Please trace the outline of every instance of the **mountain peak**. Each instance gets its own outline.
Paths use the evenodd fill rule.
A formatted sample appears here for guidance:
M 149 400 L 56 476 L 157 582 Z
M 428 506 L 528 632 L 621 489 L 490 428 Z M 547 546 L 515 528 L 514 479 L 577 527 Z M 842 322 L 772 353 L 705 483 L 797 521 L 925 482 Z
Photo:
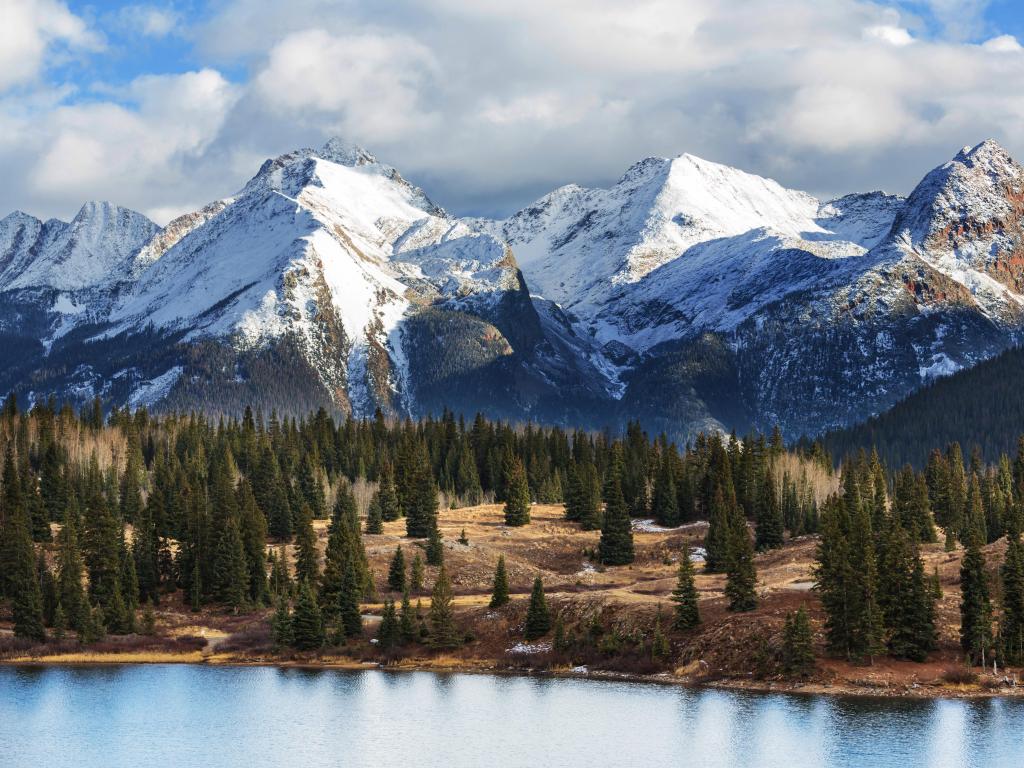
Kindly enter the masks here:
M 315 154 L 321 158 L 342 165 L 354 167 L 379 163 L 377 159 L 371 152 L 360 146 L 349 142 L 339 137 L 331 137 Z
M 1006 163 L 1011 160 L 1009 153 L 997 140 L 989 138 L 971 148 L 969 145 L 962 148 L 953 160 L 972 164 L 980 162 L 988 162 L 995 160 Z

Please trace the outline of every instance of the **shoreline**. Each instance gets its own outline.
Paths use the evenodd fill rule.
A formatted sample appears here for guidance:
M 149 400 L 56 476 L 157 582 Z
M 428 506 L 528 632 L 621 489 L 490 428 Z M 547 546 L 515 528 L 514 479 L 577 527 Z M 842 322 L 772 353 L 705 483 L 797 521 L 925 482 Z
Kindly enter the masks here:
M 187 653 L 151 652 L 57 654 L 34 657 L 17 657 L 0 660 L 0 667 L 38 667 L 180 665 L 221 667 L 273 667 L 284 669 L 401 672 L 427 672 L 437 674 L 468 674 L 638 683 L 743 693 L 870 698 L 874 699 L 967 700 L 1000 698 L 1013 699 L 1024 697 L 1024 686 L 988 688 L 978 684 L 918 683 L 911 685 L 861 686 L 843 682 L 831 683 L 813 680 L 801 683 L 723 677 L 715 679 L 695 679 L 666 673 L 642 675 L 599 670 L 559 669 L 527 669 L 497 666 L 493 661 L 462 659 L 459 664 L 445 658 L 441 664 L 424 659 L 390 665 L 341 657 L 330 657 L 319 659 L 292 659 L 248 658 L 225 654 L 207 654 L 196 651 Z

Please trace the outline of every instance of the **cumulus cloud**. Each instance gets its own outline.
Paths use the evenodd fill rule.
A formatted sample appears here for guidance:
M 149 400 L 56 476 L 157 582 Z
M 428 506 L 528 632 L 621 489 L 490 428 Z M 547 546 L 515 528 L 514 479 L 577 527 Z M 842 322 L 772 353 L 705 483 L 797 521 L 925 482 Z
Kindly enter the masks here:
M 47 213 L 69 210 L 72 197 L 108 196 L 161 216 L 235 191 L 267 156 L 320 142 L 334 133 L 364 144 L 457 213 L 507 213 L 558 184 L 608 184 L 640 156 L 690 152 L 776 178 L 785 184 L 823 195 L 877 187 L 906 193 L 929 168 L 948 159 L 960 147 L 994 135 L 1014 150 L 1024 144 L 1024 63 L 1017 40 L 985 25 L 981 1 L 759 0 L 725 4 L 714 0 L 566 0 L 554 4 L 543 0 L 396 0 L 388 5 L 361 0 L 223 0 L 201 22 L 184 32 L 204 70 L 152 79 L 143 77 L 94 101 L 66 102 L 42 89 L 0 102 L 0 158 L 17 181 L 0 191 L 0 207 L 20 196 Z M 966 38 L 950 29 L 957 18 L 978 31 Z
M 181 15 L 171 6 L 139 5 L 124 6 L 118 14 L 118 20 L 121 26 L 130 32 L 147 37 L 162 38 L 174 33 L 182 23 Z
M 14 86 L 34 82 L 44 68 L 48 57 L 56 57 L 62 52 L 78 50 L 95 50 L 102 45 L 101 39 L 87 27 L 84 21 L 69 10 L 65 3 L 54 0 L 4 0 L 3 8 L 0 12 L 0 93 Z

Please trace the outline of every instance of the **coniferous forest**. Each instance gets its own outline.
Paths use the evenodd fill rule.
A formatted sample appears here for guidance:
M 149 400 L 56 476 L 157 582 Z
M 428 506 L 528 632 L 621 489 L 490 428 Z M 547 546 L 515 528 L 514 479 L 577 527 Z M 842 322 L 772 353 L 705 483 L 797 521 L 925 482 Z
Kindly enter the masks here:
M 971 665 L 1024 665 L 1024 552 L 1020 540 L 1024 499 L 1024 438 L 1015 454 L 991 463 L 953 443 L 933 449 L 924 468 L 890 467 L 865 450 L 836 461 L 818 443 L 787 449 L 780 435 L 702 435 L 681 447 L 632 425 L 621 436 L 458 418 L 450 413 L 420 421 L 335 420 L 323 409 L 301 420 L 247 412 L 241 420 L 103 409 L 99 401 L 79 413 L 51 403 L 22 411 L 11 395 L 0 412 L 0 621 L 10 621 L 5 656 L 86 648 L 127 648 L 156 636 L 180 650 L 191 641 L 171 631 L 198 615 L 227 627 L 221 649 L 277 656 L 332 653 L 384 661 L 448 652 L 495 656 L 515 667 L 515 648 L 546 653 L 549 662 L 597 663 L 635 671 L 678 667 L 733 648 L 732 671 L 797 678 L 811 676 L 821 654 L 859 666 L 885 656 L 920 662 L 944 653 Z M 781 562 L 806 560 L 810 591 L 777 579 Z M 944 636 L 943 596 L 953 582 L 957 637 Z M 609 601 L 610 590 L 632 589 L 646 601 L 638 608 Z M 523 542 L 522 550 L 485 548 L 482 535 Z

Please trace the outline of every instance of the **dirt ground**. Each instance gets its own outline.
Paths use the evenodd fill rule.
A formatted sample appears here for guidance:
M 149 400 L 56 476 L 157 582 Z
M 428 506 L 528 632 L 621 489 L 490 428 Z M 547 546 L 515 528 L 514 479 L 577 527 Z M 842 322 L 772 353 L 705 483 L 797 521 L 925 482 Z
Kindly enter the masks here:
M 668 630 L 679 556 L 684 546 L 701 547 L 706 530 L 704 522 L 668 530 L 647 524 L 634 524 L 635 562 L 628 566 L 603 568 L 592 557 L 600 536 L 565 520 L 562 505 L 533 505 L 529 526 L 506 528 L 501 504 L 442 511 L 439 518 L 448 570 L 452 576 L 457 617 L 469 640 L 462 648 L 440 655 L 423 648 L 389 660 L 399 666 L 453 669 L 537 669 L 553 673 L 604 674 L 600 668 L 560 667 L 545 659 L 551 637 L 532 645 L 522 645 L 522 624 L 533 579 L 541 575 L 550 607 L 570 628 L 598 617 L 603 625 L 625 632 L 649 633 L 659 609 Z M 963 681 L 951 672 L 963 668 L 958 645 L 960 552 L 945 553 L 941 543 L 924 547 L 926 571 L 938 570 L 943 595 L 938 607 L 940 646 L 924 664 L 881 658 L 868 665 L 856 665 L 825 656 L 822 610 L 812 586 L 815 537 L 800 537 L 773 551 L 757 555 L 759 605 L 753 613 L 735 614 L 726 611 L 723 574 L 704 574 L 696 563 L 702 627 L 691 633 L 670 633 L 671 655 L 658 671 L 644 670 L 641 674 L 662 680 L 756 689 L 865 693 L 896 696 L 961 696 L 1017 693 L 1015 670 Z M 157 612 L 158 636 L 188 647 L 178 660 L 208 663 L 286 663 L 342 666 L 379 661 L 371 641 L 386 596 L 387 571 L 397 545 L 403 548 L 408 566 L 424 542 L 405 539 L 405 520 L 386 523 L 384 534 L 363 536 L 378 592 L 377 599 L 363 605 L 366 636 L 361 646 L 310 658 L 269 654 L 268 611 L 236 615 L 213 609 L 191 613 L 179 594 L 163 601 Z M 811 613 L 819 662 L 812 678 L 795 682 L 784 680 L 763 661 L 778 645 L 786 614 L 803 606 Z M 512 596 L 512 604 L 496 612 L 487 608 L 498 556 L 505 555 Z M 112 637 L 103 645 L 111 660 L 130 658 L 134 641 Z M 44 661 L 98 661 L 103 653 L 69 650 L 63 653 L 48 652 Z M 412 598 L 426 611 L 437 569 L 427 567 L 424 589 Z M 138 648 L 139 661 L 175 661 L 175 652 Z M 987 549 L 989 567 L 995 572 L 1005 545 L 996 542 Z M 321 552 L 326 545 L 327 521 L 315 521 Z M 32 654 L 7 660 L 40 659 Z M 463 530 L 469 544 L 458 543 Z

